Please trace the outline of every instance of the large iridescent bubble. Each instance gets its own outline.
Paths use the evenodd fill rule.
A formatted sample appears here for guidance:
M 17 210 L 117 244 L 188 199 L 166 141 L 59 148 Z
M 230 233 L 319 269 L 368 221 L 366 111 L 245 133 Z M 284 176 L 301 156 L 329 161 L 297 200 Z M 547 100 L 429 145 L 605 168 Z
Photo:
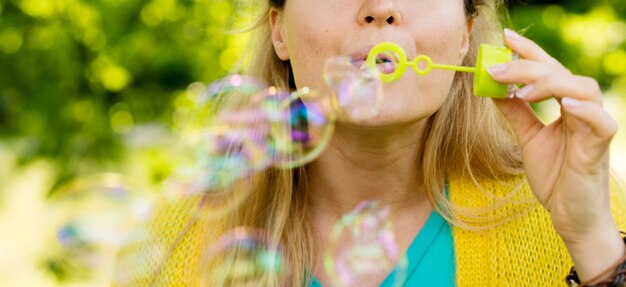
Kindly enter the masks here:
M 183 140 L 182 158 L 187 158 L 173 177 L 186 186 L 190 193 L 206 192 L 214 192 L 232 184 L 236 181 L 249 177 L 272 166 L 287 167 L 296 167 L 311 161 L 322 151 L 328 142 L 333 131 L 336 115 L 332 100 L 329 96 L 305 88 L 291 93 L 274 87 L 268 87 L 252 77 L 233 75 L 212 84 L 198 100 L 190 116 L 187 124 L 183 126 L 181 136 Z
M 340 119 L 344 118 L 347 120 L 360 121 L 369 119 L 378 115 L 380 109 L 383 102 L 383 86 L 381 81 L 376 75 L 375 71 L 370 70 L 364 63 L 362 67 L 356 67 L 352 60 L 346 57 L 333 57 L 326 62 L 324 70 L 324 78 L 328 86 L 335 95 L 339 108 L 338 112 Z
M 306 88 L 292 92 L 268 86 L 252 77 L 232 75 L 210 85 L 206 91 L 198 97 L 188 119 L 181 129 L 178 167 L 175 173 L 167 179 L 162 188 L 173 199 L 202 194 L 210 197 L 206 206 L 212 219 L 225 216 L 244 201 L 254 189 L 251 185 L 255 175 L 273 166 L 283 168 L 291 168 L 303 165 L 316 158 L 328 143 L 334 129 L 336 111 L 333 100 L 330 96 Z
M 241 178 L 245 178 L 268 167 L 272 164 L 269 134 L 271 128 L 270 111 L 263 110 L 259 105 L 262 96 L 266 90 L 266 85 L 256 79 L 239 75 L 234 75 L 211 84 L 206 91 L 197 100 L 188 120 L 181 129 L 181 160 L 180 167 L 171 180 L 177 180 L 187 186 L 188 192 L 192 193 L 205 192 L 212 192 L 228 185 Z
M 390 213 L 390 208 L 374 201 L 363 201 L 353 211 L 345 215 L 341 219 L 333 228 L 327 248 L 324 255 L 324 266 L 326 271 L 330 276 L 334 286 L 363 286 L 370 285 L 374 282 L 373 278 L 380 278 L 388 274 L 393 270 L 393 286 L 401 286 L 406 278 L 407 258 L 401 254 L 393 232 L 392 223 L 389 217 Z
M 332 99 L 327 95 L 305 88 L 292 93 L 290 98 L 280 104 L 280 113 L 285 116 L 281 121 L 273 123 L 277 133 L 274 133 L 276 158 L 275 165 L 281 167 L 294 167 L 303 165 L 315 159 L 324 149 L 327 145 L 333 133 L 336 115 Z
M 64 263 L 53 263 L 60 268 L 64 266 L 74 269 L 73 274 L 78 270 L 98 276 L 112 276 L 115 259 L 112 255 L 125 246 L 144 239 L 145 233 L 135 227 L 151 219 L 152 213 L 152 205 L 150 199 L 139 191 L 137 186 L 132 180 L 117 173 L 101 173 L 75 179 L 60 187 L 51 199 L 55 202 L 55 209 L 48 220 L 57 226 L 56 238 L 60 248 L 58 252 Z M 49 259 L 53 262 L 57 259 Z

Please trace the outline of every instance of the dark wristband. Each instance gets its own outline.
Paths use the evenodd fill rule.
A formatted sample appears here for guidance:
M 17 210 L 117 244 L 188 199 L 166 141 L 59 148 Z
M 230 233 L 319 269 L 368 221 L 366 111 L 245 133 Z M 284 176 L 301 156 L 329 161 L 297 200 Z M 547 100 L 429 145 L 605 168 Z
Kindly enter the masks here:
M 577 274 L 575 267 L 572 267 L 569 273 L 565 279 L 569 287 L 622 287 L 626 286 L 626 255 L 620 261 L 615 269 L 609 278 L 605 280 L 599 282 L 592 285 L 581 285 L 581 282 Z M 620 233 L 625 236 L 624 239 L 624 244 L 626 244 L 626 235 L 625 231 Z

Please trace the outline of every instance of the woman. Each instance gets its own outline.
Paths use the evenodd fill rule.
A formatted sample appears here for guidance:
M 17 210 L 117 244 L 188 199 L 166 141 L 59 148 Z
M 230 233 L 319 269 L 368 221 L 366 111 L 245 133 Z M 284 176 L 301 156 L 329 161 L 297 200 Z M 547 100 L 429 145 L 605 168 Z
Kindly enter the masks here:
M 390 204 L 395 236 L 402 252 L 423 244 L 439 218 L 447 219 L 428 243 L 435 246 L 419 255 L 423 263 L 410 265 L 405 285 L 470 286 L 559 286 L 574 263 L 580 280 L 595 283 L 610 277 L 616 263 L 622 261 L 626 250 L 618 228 L 626 230 L 625 203 L 618 192 L 609 192 L 608 146 L 616 130 L 616 124 L 602 107 L 602 95 L 595 80 L 572 74 L 533 42 L 510 30 L 505 30 L 503 42 L 523 59 L 490 67 L 489 72 L 496 81 L 524 85 L 513 99 L 494 100 L 472 96 L 472 77 L 467 74 L 436 70 L 424 77 L 407 72 L 399 81 L 384 86 L 385 100 L 376 116 L 368 119 L 339 118 L 334 134 L 326 150 L 311 164 L 292 170 L 271 169 L 254 177 L 254 193 L 228 217 L 217 222 L 198 216 L 196 207 L 204 202 L 201 195 L 162 205 L 151 227 L 155 242 L 169 247 L 166 258 L 153 254 L 128 264 L 146 264 L 144 276 L 130 285 L 183 286 L 198 284 L 199 258 L 207 243 L 234 227 L 244 226 L 262 229 L 281 242 L 292 271 L 287 281 L 269 278 L 267 285 L 292 286 L 316 285 L 333 286 L 332 279 L 323 266 L 323 252 L 334 224 L 362 200 L 376 200 Z M 263 5 L 257 32 L 259 46 L 249 72 L 274 86 L 293 89 L 306 87 L 331 93 L 323 80 L 323 66 L 328 58 L 339 55 L 349 55 L 359 64 L 373 45 L 383 41 L 392 41 L 402 46 L 410 58 L 424 53 L 440 63 L 473 66 L 480 43 L 502 44 L 502 35 L 497 12 L 501 4 L 496 0 L 441 0 L 437 1 L 365 0 L 338 1 L 332 0 L 271 0 Z M 539 121 L 527 103 L 553 98 L 560 101 L 562 116 L 548 127 Z M 367 286 L 379 286 L 392 270 L 388 268 L 368 278 Z M 146 244 L 128 247 L 126 254 L 145 249 Z

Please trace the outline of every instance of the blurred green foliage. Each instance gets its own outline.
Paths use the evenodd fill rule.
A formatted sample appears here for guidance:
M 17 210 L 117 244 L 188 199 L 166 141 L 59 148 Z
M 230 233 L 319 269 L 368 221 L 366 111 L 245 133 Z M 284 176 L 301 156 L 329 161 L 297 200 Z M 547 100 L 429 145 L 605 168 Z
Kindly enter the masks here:
M 539 43 L 546 51 L 562 63 L 574 73 L 593 77 L 598 80 L 603 88 L 624 95 L 626 91 L 626 22 L 626 6 L 623 0 L 603 0 L 599 1 L 532 1 L 526 5 L 518 4 L 511 7 L 512 18 L 515 28 L 525 30 L 525 35 Z
M 237 60 L 245 45 L 245 37 L 229 36 L 223 32 L 233 23 L 233 11 L 240 11 L 234 0 L 154 0 L 150 1 L 128 0 L 14 0 L 0 3 L 0 140 L 17 144 L 11 146 L 19 156 L 20 163 L 40 157 L 53 158 L 58 165 L 58 177 L 61 182 L 91 169 L 112 166 L 124 158 L 126 149 L 123 137 L 138 127 L 150 123 L 158 123 L 167 128 L 172 124 L 177 98 L 194 82 L 207 83 L 225 74 Z M 556 1 L 552 4 L 526 3 L 510 3 L 515 28 L 526 28 L 526 35 L 535 40 L 574 72 L 591 76 L 599 80 L 605 89 L 623 93 L 626 86 L 626 53 L 624 49 L 626 5 L 620 5 L 621 0 L 607 1 Z
M 150 1 L 128 0 L 15 0 L 0 4 L 0 140 L 18 142 L 12 146 L 19 155 L 21 163 L 40 157 L 54 158 L 59 168 L 59 180 L 64 180 L 93 168 L 112 166 L 124 158 L 125 147 L 123 137 L 136 127 L 148 123 L 170 124 L 177 95 L 194 81 L 209 82 L 225 74 L 241 51 L 242 43 L 224 33 L 225 24 L 231 17 L 231 1 L 154 0 Z

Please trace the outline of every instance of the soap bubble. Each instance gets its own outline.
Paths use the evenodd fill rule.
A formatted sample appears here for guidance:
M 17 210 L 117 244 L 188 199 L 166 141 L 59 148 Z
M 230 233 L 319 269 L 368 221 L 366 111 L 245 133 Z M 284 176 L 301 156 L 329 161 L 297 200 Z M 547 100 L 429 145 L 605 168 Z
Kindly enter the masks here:
M 205 193 L 217 191 L 231 184 L 237 180 L 248 177 L 270 166 L 273 162 L 271 156 L 273 147 L 270 133 L 272 111 L 265 110 L 259 105 L 266 93 L 267 89 L 266 85 L 252 77 L 233 75 L 213 83 L 207 89 L 197 100 L 188 120 L 183 126 L 181 134 L 180 156 L 179 168 L 172 179 L 186 186 L 186 192 L 193 194 L 201 192 Z
M 283 120 L 274 124 L 276 128 L 275 139 L 276 144 L 275 149 L 277 161 L 276 165 L 280 167 L 286 167 L 290 168 L 303 165 L 315 159 L 323 150 L 327 145 L 334 130 L 336 116 L 335 107 L 331 98 L 327 95 L 306 88 L 304 88 L 292 93 L 290 98 L 286 101 L 282 102 L 280 108 Z
M 334 103 L 328 95 L 316 92 L 306 88 L 291 93 L 274 87 L 268 87 L 252 77 L 234 75 L 213 83 L 198 99 L 186 124 L 182 126 L 179 147 L 177 169 L 168 179 L 162 187 L 172 200 L 203 194 L 208 198 L 205 213 L 208 219 L 220 218 L 228 214 L 242 203 L 254 189 L 255 175 L 271 167 L 291 168 L 303 165 L 316 158 L 327 145 L 334 129 L 336 114 Z
M 238 180 L 249 177 L 271 165 L 270 148 L 266 141 L 269 131 L 269 124 L 263 114 L 255 121 L 251 116 L 249 124 L 235 123 L 211 126 L 197 133 L 186 135 L 184 146 L 191 150 L 187 151 L 195 161 L 183 165 L 178 169 L 173 178 L 185 184 L 190 193 L 205 193 L 216 192 Z M 243 117 L 238 118 L 247 121 Z
M 95 274 L 99 276 L 110 276 L 114 268 L 115 258 L 114 254 L 123 247 L 143 239 L 146 235 L 142 229 L 137 229 L 136 226 L 149 220 L 152 216 L 152 203 L 148 197 L 139 193 L 139 188 L 129 179 L 117 173 L 103 173 L 82 177 L 71 181 L 58 188 L 51 200 L 55 202 L 55 208 L 49 219 L 55 222 L 56 230 L 56 238 L 60 248 L 58 259 L 51 259 L 51 266 L 68 266 L 72 269 L 80 270 L 84 273 Z M 67 270 L 59 269 L 54 271 L 64 274 Z
M 268 239 L 266 234 L 258 230 L 239 227 L 226 233 L 203 253 L 200 264 L 201 286 L 238 286 L 245 287 L 268 286 L 269 282 L 279 283 L 289 279 L 290 267 L 280 245 Z M 273 284 L 277 286 L 288 286 L 285 284 Z
M 210 192 L 202 193 L 193 190 L 193 186 L 181 179 L 172 176 L 163 182 L 160 193 L 164 194 L 164 198 L 176 204 L 177 202 L 193 200 L 200 200 L 201 202 L 193 212 L 195 217 L 203 220 L 209 222 L 222 219 L 231 215 L 258 187 L 255 177 L 242 178 L 233 182 L 230 186 L 220 189 L 215 189 Z M 201 176 L 202 172 L 198 172 L 200 175 Z
M 227 111 L 227 112 L 247 110 L 254 107 L 254 100 L 257 99 L 259 93 L 263 92 L 267 87 L 267 85 L 253 77 L 240 75 L 232 75 L 211 83 L 194 101 L 194 106 L 183 126 L 182 131 L 183 134 L 190 133 L 203 129 L 210 125 L 216 118 L 218 111 Z
M 84 244 L 96 244 L 121 247 L 134 239 L 129 232 L 137 222 L 149 219 L 151 215 L 151 206 L 149 198 L 142 198 L 137 195 L 137 190 L 133 191 L 132 186 L 121 174 L 113 173 L 103 173 L 74 180 L 59 189 L 54 198 L 58 203 L 58 207 L 69 203 L 76 208 L 62 210 L 67 220 L 57 234 L 58 241 L 64 246 L 69 247 Z
M 349 57 L 333 57 L 326 62 L 324 70 L 324 77 L 327 84 L 335 95 L 340 109 L 340 116 L 344 116 L 353 120 L 363 120 L 374 117 L 378 114 L 384 99 L 382 82 L 377 76 L 375 72 L 369 69 L 366 64 L 359 68 L 354 65 Z
M 335 286 L 358 286 L 371 285 L 373 278 L 379 278 L 387 274 L 394 268 L 394 286 L 401 286 L 406 278 L 407 261 L 406 257 L 401 255 L 394 235 L 390 218 L 390 208 L 373 201 L 363 201 L 354 210 L 343 216 L 339 222 L 333 227 L 329 243 L 324 256 L 324 265 L 326 270 Z

